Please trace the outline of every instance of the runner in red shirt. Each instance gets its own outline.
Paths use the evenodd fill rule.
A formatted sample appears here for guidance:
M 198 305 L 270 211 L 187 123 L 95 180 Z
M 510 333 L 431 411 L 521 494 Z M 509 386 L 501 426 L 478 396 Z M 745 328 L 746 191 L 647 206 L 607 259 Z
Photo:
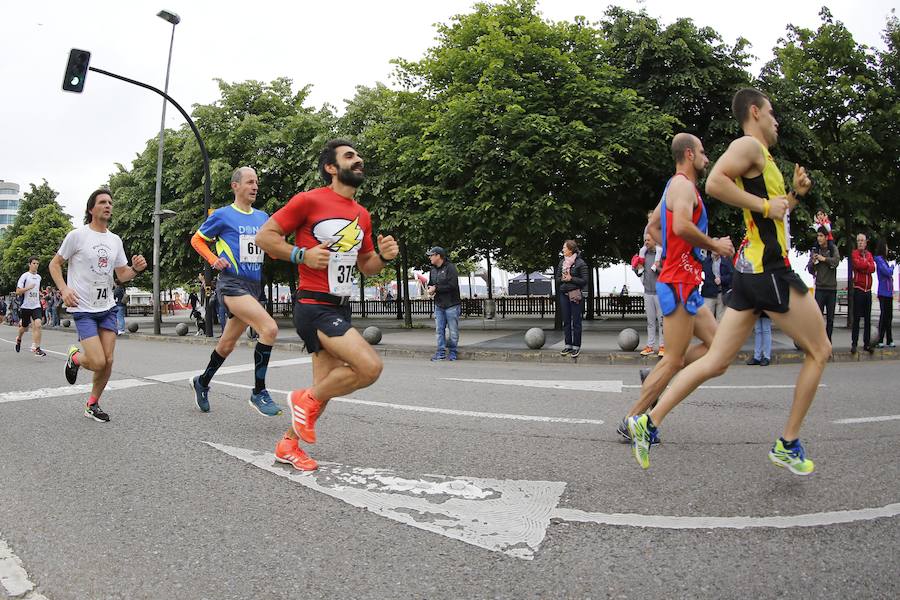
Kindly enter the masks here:
M 729 237 L 712 238 L 707 235 L 708 226 L 705 208 L 696 184 L 705 171 L 709 161 L 700 139 L 688 133 L 678 133 L 673 139 L 671 148 L 676 170 L 668 182 L 659 203 L 652 213 L 648 227 L 649 233 L 661 243 L 663 268 L 658 278 L 656 290 L 663 316 L 663 329 L 666 339 L 666 353 L 651 371 L 641 370 L 642 386 L 640 396 L 616 431 L 626 439 L 633 440 L 631 422 L 644 416 L 672 379 L 684 366 L 696 360 L 707 352 L 716 331 L 716 320 L 709 308 L 703 305 L 703 299 L 699 292 L 703 274 L 700 250 L 716 252 L 721 256 L 730 257 L 735 253 Z M 691 346 L 691 341 L 695 336 L 701 341 Z
M 371 219 L 368 211 L 353 199 L 364 178 L 363 160 L 349 141 L 337 139 L 328 141 L 320 156 L 319 171 L 328 186 L 297 194 L 265 223 L 256 236 L 256 244 L 272 257 L 297 263 L 300 283 L 297 303 L 294 307 L 294 325 L 313 357 L 313 384 L 311 388 L 294 390 L 288 396 L 292 417 L 292 427 L 276 445 L 275 458 L 300 470 L 315 470 L 318 464 L 298 447 L 298 437 L 310 445 L 316 441 L 315 422 L 330 399 L 369 386 L 377 380 L 383 368 L 382 359 L 351 325 L 350 300 L 355 268 L 367 275 L 375 275 L 400 253 L 394 237 L 378 235 L 378 252 L 372 242 Z M 285 235 L 295 234 L 295 246 L 285 241 Z

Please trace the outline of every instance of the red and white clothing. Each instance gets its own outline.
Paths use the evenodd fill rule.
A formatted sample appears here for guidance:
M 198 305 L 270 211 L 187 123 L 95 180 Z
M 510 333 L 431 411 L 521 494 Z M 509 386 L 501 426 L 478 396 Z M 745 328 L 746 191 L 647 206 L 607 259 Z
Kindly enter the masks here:
M 683 174 L 679 173 L 670 179 L 663 194 L 661 209 L 661 223 L 663 239 L 662 250 L 663 266 L 657 281 L 663 283 L 681 283 L 696 286 L 702 284 L 703 272 L 702 257 L 699 250 L 674 233 L 674 221 L 673 214 L 667 204 L 667 191 L 674 178 L 680 175 L 686 178 Z M 707 217 L 704 205 L 699 192 L 694 184 L 694 189 L 696 196 L 696 203 L 691 217 L 692 221 L 704 234 L 707 230 Z
M 851 260 L 853 275 L 852 285 L 854 289 L 858 289 L 864 292 L 870 292 L 872 288 L 873 276 L 876 267 L 873 254 L 867 250 L 854 249 L 851 253 Z
M 294 232 L 296 246 L 308 249 L 326 242 L 332 255 L 327 269 L 317 270 L 302 264 L 298 265 L 299 287 L 301 291 L 323 292 L 337 296 L 350 296 L 358 255 L 374 252 L 370 214 L 367 209 L 354 200 L 337 194 L 329 187 L 322 187 L 297 194 L 282 208 L 271 216 L 286 234 Z M 315 299 L 305 298 L 300 302 L 310 304 L 323 304 Z

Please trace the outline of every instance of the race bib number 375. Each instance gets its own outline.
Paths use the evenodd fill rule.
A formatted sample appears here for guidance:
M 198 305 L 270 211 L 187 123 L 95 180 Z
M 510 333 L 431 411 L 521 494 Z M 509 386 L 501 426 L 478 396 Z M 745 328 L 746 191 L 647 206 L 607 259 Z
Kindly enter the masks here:
M 335 252 L 330 255 L 328 270 L 328 276 L 329 290 L 331 294 L 339 296 L 350 296 L 353 292 L 352 288 L 354 271 L 357 257 L 357 253 L 341 252 Z

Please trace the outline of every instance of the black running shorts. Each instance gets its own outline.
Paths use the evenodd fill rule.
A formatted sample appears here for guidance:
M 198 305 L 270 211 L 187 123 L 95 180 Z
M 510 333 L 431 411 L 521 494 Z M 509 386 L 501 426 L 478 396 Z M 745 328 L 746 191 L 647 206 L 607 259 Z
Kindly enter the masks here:
M 265 299 L 262 293 L 262 287 L 260 282 L 247 279 L 224 273 L 219 273 L 216 291 L 220 304 L 225 307 L 226 314 L 229 319 L 233 316 L 224 300 L 224 297 L 234 297 L 238 296 L 249 295 L 257 299 L 260 303 L 264 305 Z
M 808 293 L 808 288 L 799 276 L 793 270 L 785 268 L 761 273 L 746 273 L 734 272 L 732 282 L 732 289 L 725 300 L 726 306 L 738 311 L 753 310 L 758 314 L 762 311 L 778 313 L 786 313 L 789 308 L 789 289 L 792 287 L 802 293 Z
M 297 333 L 305 343 L 307 352 L 311 354 L 317 352 L 322 348 L 317 335 L 320 330 L 326 337 L 341 337 L 352 327 L 350 305 L 341 306 L 320 304 L 310 304 L 297 302 L 294 304 L 293 319 Z
M 39 308 L 28 309 L 22 308 L 19 310 L 21 327 L 28 327 L 32 320 L 39 320 L 43 319 L 43 313 L 42 308 L 38 307 Z

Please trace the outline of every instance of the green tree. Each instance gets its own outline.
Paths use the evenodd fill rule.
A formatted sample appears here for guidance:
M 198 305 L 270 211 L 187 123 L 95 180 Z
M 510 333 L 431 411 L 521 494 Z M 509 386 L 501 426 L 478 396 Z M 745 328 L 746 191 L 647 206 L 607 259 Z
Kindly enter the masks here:
M 624 73 L 623 85 L 634 89 L 646 100 L 676 120 L 676 129 L 694 134 L 700 138 L 711 161 L 715 161 L 739 133 L 730 108 L 733 95 L 737 90 L 750 84 L 748 42 L 741 37 L 732 45 L 725 44 L 719 34 L 711 27 L 698 27 L 691 19 L 681 18 L 666 27 L 645 12 L 635 12 L 617 7 L 609 9 L 599 25 L 607 43 L 604 58 Z M 674 170 L 671 158 L 667 155 L 657 162 L 645 165 L 645 176 L 633 183 L 643 189 L 640 196 L 650 200 L 643 208 L 650 211 L 657 202 L 663 185 Z M 737 234 L 742 230 L 740 213 L 717 202 L 708 202 L 711 230 L 716 235 Z M 633 232 L 634 246 L 640 245 L 643 228 Z
M 45 179 L 39 187 L 30 183 L 31 190 L 25 193 L 16 218 L 12 225 L 8 228 L 0 243 L 0 289 L 10 289 L 14 287 L 19 277 L 27 268 L 27 260 L 32 255 L 38 256 L 41 263 L 39 271 L 47 285 L 52 285 L 47 266 L 49 262 L 56 253 L 64 237 L 72 228 L 71 217 L 63 212 L 62 208 L 56 200 L 58 193 L 50 187 Z
M 837 216 L 835 230 L 847 242 L 841 250 L 845 255 L 854 247 L 853 238 L 858 230 L 871 230 L 882 217 L 875 201 L 875 192 L 879 185 L 871 175 L 873 166 L 881 163 L 883 150 L 873 135 L 873 114 L 880 95 L 880 85 L 875 54 L 867 47 L 856 42 L 843 23 L 835 20 L 826 7 L 819 12 L 823 23 L 815 30 L 788 25 L 786 36 L 775 50 L 775 58 L 766 65 L 761 75 L 762 86 L 771 96 L 782 126 L 779 132 L 779 155 L 788 160 L 780 166 L 787 173 L 794 162 L 810 166 L 815 184 L 810 198 L 799 206 L 793 218 L 802 226 L 794 228 L 795 236 L 801 247 L 809 247 L 814 238 L 810 224 L 817 209 L 822 208 Z
M 319 149 L 333 132 L 335 119 L 329 106 L 316 109 L 304 105 L 309 93 L 308 85 L 293 93 L 290 79 L 281 78 L 269 83 L 249 81 L 232 84 L 219 80 L 220 98 L 212 104 L 196 106 L 192 115 L 210 154 L 212 209 L 229 204 L 232 200 L 230 181 L 232 171 L 239 166 L 253 166 L 259 174 L 260 186 L 256 207 L 271 214 L 286 203 L 295 192 L 319 185 L 316 167 Z M 176 131 L 168 131 L 165 140 L 161 208 L 175 211 L 177 215 L 161 223 L 161 279 L 163 288 L 192 281 L 203 268 L 202 261 L 189 245 L 190 238 L 205 218 L 203 211 L 203 171 L 199 145 L 186 125 Z M 152 216 L 157 155 L 157 139 L 153 137 L 128 169 L 120 165 L 109 181 L 116 198 L 116 230 L 128 247 L 141 247 L 149 261 L 152 250 Z M 287 281 L 293 277 L 294 269 L 288 263 L 267 261 L 263 271 L 268 280 Z
M 900 204 L 896 201 L 900 194 L 900 21 L 894 13 L 887 21 L 883 37 L 886 49 L 877 53 L 879 83 L 871 129 L 874 140 L 882 150 L 876 162 L 869 166 L 872 170 L 871 179 L 876 185 L 874 193 L 875 201 L 880 218 L 876 231 L 886 238 L 895 252 L 900 242 Z
M 497 258 L 532 267 L 536 254 L 544 253 L 543 265 L 554 261 L 559 246 L 569 236 L 586 242 L 587 256 L 601 262 L 622 256 L 622 247 L 633 245 L 634 232 L 643 228 L 649 198 L 636 198 L 634 184 L 643 178 L 647 167 L 664 156 L 673 121 L 624 85 L 622 73 L 602 59 L 606 46 L 600 31 L 578 18 L 575 22 L 548 23 L 537 12 L 533 0 L 512 0 L 498 5 L 476 4 L 472 13 L 455 17 L 450 24 L 438 27 L 438 44 L 419 62 L 398 61 L 398 80 L 428 99 L 423 131 L 412 158 L 420 163 L 423 174 L 419 181 L 421 217 L 432 231 L 441 231 L 451 248 L 470 248 L 473 254 L 495 248 Z

